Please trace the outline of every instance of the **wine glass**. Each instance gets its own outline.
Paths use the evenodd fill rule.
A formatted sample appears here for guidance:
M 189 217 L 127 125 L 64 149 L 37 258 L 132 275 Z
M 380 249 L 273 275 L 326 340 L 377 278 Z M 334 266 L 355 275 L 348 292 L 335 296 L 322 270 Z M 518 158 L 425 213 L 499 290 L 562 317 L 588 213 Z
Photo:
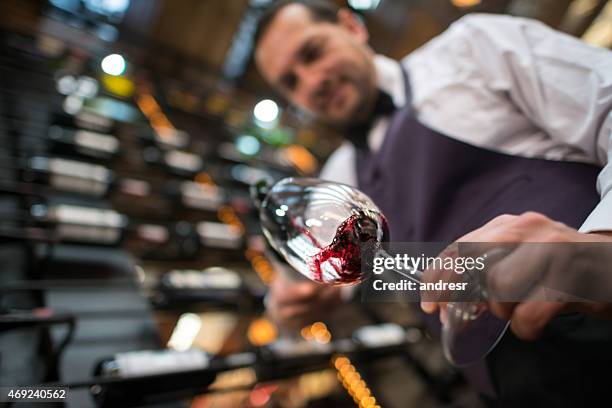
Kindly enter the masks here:
M 259 207 L 262 230 L 270 245 L 294 268 L 304 276 L 318 283 L 334 285 L 350 285 L 359 283 L 368 277 L 367 269 L 375 257 L 391 257 L 382 247 L 382 243 L 388 240 L 389 236 L 386 218 L 370 198 L 360 191 L 348 185 L 311 178 L 286 178 L 271 186 L 264 182 L 254 186 L 253 195 Z M 486 311 L 484 299 L 485 292 L 483 275 L 475 276 L 465 273 L 474 301 L 464 302 L 450 302 L 447 307 L 447 317 L 443 323 L 442 334 L 442 344 L 446 358 L 452 363 L 459 366 L 473 363 L 486 356 L 497 344 L 507 329 L 509 322 L 498 319 Z M 419 284 L 423 272 L 418 270 L 405 271 L 393 270 L 404 278 Z M 498 252 L 487 258 L 494 261 L 502 258 L 505 254 Z
M 385 218 L 368 196 L 357 190 L 345 185 L 306 178 L 288 178 L 279 182 L 264 196 L 260 206 L 260 218 L 263 232 L 271 246 L 285 258 L 289 264 L 308 278 L 320 283 L 331 284 L 352 284 L 360 282 L 364 277 L 361 271 L 362 250 L 377 249 L 380 243 L 387 240 L 388 231 Z

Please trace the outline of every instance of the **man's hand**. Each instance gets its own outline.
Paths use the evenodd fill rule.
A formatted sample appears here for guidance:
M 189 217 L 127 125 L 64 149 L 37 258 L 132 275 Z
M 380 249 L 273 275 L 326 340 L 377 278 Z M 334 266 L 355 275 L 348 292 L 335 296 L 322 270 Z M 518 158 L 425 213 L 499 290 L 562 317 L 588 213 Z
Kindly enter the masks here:
M 320 285 L 312 282 L 303 281 L 297 282 L 290 281 L 281 274 L 278 274 L 272 284 L 267 304 L 268 312 L 272 320 L 281 326 L 292 328 L 300 328 L 319 320 L 327 318 L 342 301 L 340 287 Z
M 612 233 L 584 234 L 537 213 L 526 213 L 520 216 L 504 215 L 496 218 L 484 226 L 462 237 L 454 244 L 455 251 L 457 243 L 514 243 L 512 252 L 489 269 L 486 276 L 486 283 L 489 294 L 488 305 L 490 311 L 497 316 L 511 321 L 511 327 L 517 336 L 527 340 L 537 338 L 551 319 L 559 314 L 571 311 L 579 311 L 600 316 L 612 316 Z M 422 302 L 421 306 L 426 313 L 433 313 L 439 308 L 444 321 L 446 302 Z M 442 278 L 449 279 L 438 271 L 426 271 L 423 281 L 434 282 Z M 599 301 L 587 301 L 575 293 L 597 293 Z M 524 243 L 558 243 L 561 245 L 530 245 Z M 451 249 L 445 251 L 444 257 L 454 253 Z M 557 286 L 564 290 L 556 291 Z M 561 243 L 578 243 L 565 245 Z

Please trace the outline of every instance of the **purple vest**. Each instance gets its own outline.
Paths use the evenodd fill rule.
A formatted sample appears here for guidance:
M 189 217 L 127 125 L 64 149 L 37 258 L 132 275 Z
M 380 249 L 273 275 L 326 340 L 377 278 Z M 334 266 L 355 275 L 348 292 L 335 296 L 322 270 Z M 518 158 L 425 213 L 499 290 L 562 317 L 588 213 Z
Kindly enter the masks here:
M 536 211 L 575 228 L 580 226 L 600 200 L 595 185 L 600 168 L 587 164 L 518 157 L 500 153 L 461 142 L 428 128 L 416 119 L 411 108 L 411 96 L 409 80 L 405 74 L 407 105 L 394 114 L 382 146 L 378 152 L 372 152 L 366 147 L 358 147 L 356 164 L 359 188 L 371 197 L 386 216 L 389 222 L 391 240 L 395 242 L 439 242 L 452 241 L 484 224 L 500 214 L 520 214 L 527 211 Z M 600 367 L 585 366 L 582 354 L 561 340 L 555 344 L 547 337 L 535 342 L 521 342 L 509 332 L 485 361 L 467 369 L 465 374 L 481 394 L 495 398 L 495 405 L 541 402 L 548 405 L 564 406 L 572 403 L 563 387 L 576 387 L 578 383 L 590 387 L 584 379 L 586 369 L 597 371 Z M 586 334 L 578 330 L 578 338 L 601 345 L 599 327 L 591 330 L 592 321 L 580 315 L 579 321 L 562 321 L 551 325 L 555 337 L 555 327 L 564 334 L 576 328 L 589 329 Z M 601 346 L 609 368 L 611 352 L 604 344 L 612 341 L 609 336 Z M 583 387 L 575 393 L 579 402 L 584 403 L 584 392 L 596 392 Z M 607 324 L 607 335 L 612 334 L 612 326 Z

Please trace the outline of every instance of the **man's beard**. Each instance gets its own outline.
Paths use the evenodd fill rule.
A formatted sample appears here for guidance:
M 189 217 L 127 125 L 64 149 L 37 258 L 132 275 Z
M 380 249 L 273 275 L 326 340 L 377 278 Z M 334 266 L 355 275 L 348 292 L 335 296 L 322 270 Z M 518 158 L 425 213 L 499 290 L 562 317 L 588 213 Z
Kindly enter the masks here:
M 336 130 L 340 130 L 341 131 L 354 126 L 365 123 L 371 115 L 375 105 L 375 98 L 364 95 L 364 92 L 359 92 L 360 90 L 352 80 L 350 84 L 357 92 L 359 98 L 353 107 L 345 114 L 343 118 L 334 119 L 311 113 L 319 122 Z

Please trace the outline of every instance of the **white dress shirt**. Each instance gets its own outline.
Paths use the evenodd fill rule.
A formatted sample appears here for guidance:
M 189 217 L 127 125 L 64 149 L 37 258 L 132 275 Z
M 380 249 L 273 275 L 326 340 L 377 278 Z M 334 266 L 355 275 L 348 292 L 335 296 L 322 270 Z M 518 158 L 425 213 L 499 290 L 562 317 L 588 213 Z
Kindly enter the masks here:
M 568 35 L 555 31 L 538 21 L 500 15 L 472 14 L 457 21 L 446 31 L 403 59 L 401 63 L 409 74 L 412 91 L 412 105 L 418 119 L 427 126 L 448 136 L 466 143 L 518 156 L 593 163 L 604 167 L 598 178 L 597 188 L 602 200 L 582 226 L 581 232 L 612 231 L 612 51 L 590 46 Z M 355 147 L 346 142 L 330 156 L 321 173 L 321 178 L 357 186 Z M 379 87 L 390 95 L 398 108 L 405 104 L 405 88 L 400 63 L 378 54 L 375 59 Z M 369 148 L 377 150 L 384 140 L 389 119 L 381 118 L 376 121 L 368 137 Z

